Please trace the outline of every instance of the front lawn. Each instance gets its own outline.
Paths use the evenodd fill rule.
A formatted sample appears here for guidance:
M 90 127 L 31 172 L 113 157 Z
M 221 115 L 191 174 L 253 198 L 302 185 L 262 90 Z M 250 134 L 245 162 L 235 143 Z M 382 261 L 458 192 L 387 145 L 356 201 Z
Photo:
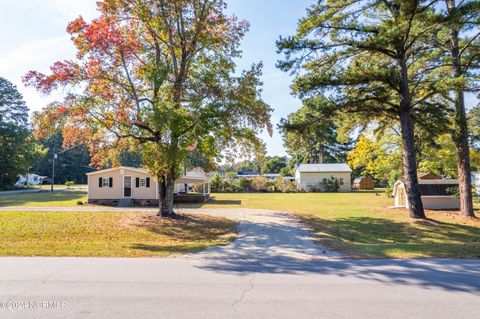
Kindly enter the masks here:
M 44 206 L 59 207 L 76 206 L 78 201 L 87 202 L 87 192 L 80 190 L 69 190 L 67 191 L 53 191 L 55 192 L 44 191 L 36 193 L 25 193 L 4 195 L 0 195 L 0 207 L 13 206 L 38 206 L 36 207 Z
M 150 213 L 68 212 L 6 212 L 0 212 L 0 256 L 69 256 L 128 257 L 142 257 L 165 256 L 175 254 L 181 254 L 198 251 L 212 246 L 225 245 L 235 238 L 235 223 L 230 220 L 215 217 L 192 215 L 186 215 L 184 219 L 174 220 L 161 219 Z
M 394 258 L 429 257 L 480 258 L 480 220 L 465 220 L 455 212 L 439 212 L 427 211 L 428 221 L 415 221 L 409 218 L 407 210 L 386 208 L 393 204 L 393 200 L 386 197 L 383 192 L 377 192 L 363 192 L 322 194 L 305 193 L 293 194 L 255 193 L 213 194 L 214 199 L 202 207 L 206 208 L 243 207 L 283 211 L 296 214 L 310 226 L 318 237 L 319 242 L 354 257 Z
M 395 258 L 422 257 L 480 258 L 480 220 L 466 220 L 460 217 L 454 212 L 437 212 L 427 211 L 428 221 L 416 221 L 409 219 L 407 210 L 386 208 L 393 203 L 393 199 L 387 198 L 382 191 L 374 192 L 339 193 L 292 193 L 288 194 L 276 193 L 250 193 L 212 194 L 213 200 L 205 204 L 186 204 L 179 207 L 230 208 L 245 207 L 283 211 L 295 214 L 304 220 L 313 230 L 321 243 L 355 257 Z M 86 201 L 86 192 L 76 191 L 53 192 L 0 196 L 0 206 L 77 206 L 77 201 Z

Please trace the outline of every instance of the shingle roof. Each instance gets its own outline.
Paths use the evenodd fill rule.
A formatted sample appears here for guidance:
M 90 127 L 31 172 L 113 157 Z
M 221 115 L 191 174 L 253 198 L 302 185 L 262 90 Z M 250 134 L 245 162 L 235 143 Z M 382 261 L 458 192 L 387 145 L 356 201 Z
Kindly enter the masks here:
M 346 164 L 344 163 L 340 163 L 342 164 L 300 164 L 297 168 L 298 171 L 302 173 L 303 172 L 352 172 L 351 168 Z

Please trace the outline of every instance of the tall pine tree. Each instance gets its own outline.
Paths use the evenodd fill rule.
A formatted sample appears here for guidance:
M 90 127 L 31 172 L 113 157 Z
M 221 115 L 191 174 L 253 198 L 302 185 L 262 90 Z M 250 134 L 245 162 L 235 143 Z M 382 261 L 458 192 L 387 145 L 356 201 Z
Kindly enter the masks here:
M 403 168 L 410 213 L 411 218 L 425 218 L 418 183 L 414 131 L 414 125 L 442 123 L 445 116 L 444 110 L 435 99 L 437 92 L 429 70 L 436 68 L 432 38 L 441 27 L 435 20 L 431 1 L 359 0 L 320 1 L 309 9 L 306 17 L 300 21 L 296 35 L 278 40 L 279 51 L 285 53 L 285 60 L 278 63 L 279 67 L 286 71 L 301 68 L 293 86 L 294 93 L 306 98 L 324 95 L 331 102 L 319 104 L 327 116 L 337 116 L 348 119 L 354 115 L 388 125 L 399 123 L 401 130 Z M 430 127 L 430 131 L 435 131 L 436 127 Z M 435 116 L 438 120 L 430 120 Z

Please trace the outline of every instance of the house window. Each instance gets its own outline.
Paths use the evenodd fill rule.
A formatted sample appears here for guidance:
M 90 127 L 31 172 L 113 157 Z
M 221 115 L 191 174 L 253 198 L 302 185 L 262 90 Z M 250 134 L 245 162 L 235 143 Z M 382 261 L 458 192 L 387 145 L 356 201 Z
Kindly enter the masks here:
M 109 187 L 109 178 L 103 178 L 102 181 L 102 187 Z
M 141 187 L 146 187 L 146 179 L 144 178 L 140 178 L 139 185 Z
M 340 185 L 344 185 L 344 179 L 342 178 L 339 179 Z

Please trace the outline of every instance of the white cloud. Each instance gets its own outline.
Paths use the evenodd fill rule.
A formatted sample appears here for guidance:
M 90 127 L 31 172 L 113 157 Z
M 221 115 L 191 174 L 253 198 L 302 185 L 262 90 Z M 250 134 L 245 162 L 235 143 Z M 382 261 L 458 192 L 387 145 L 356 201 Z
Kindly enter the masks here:
M 46 19 L 55 21 L 59 23 L 64 24 L 79 15 L 83 16 L 87 19 L 91 19 L 98 15 L 96 8 L 96 4 L 97 0 L 20 0 L 16 0 L 16 6 L 26 8 L 24 9 L 32 10 L 41 15 Z M 0 0 L 0 5 L 4 5 L 6 6 L 11 5 L 11 0 Z
M 49 102 L 60 97 L 56 96 L 46 97 L 37 92 L 32 88 L 27 88 L 23 85 L 21 77 L 31 70 L 36 70 L 42 72 L 48 72 L 50 66 L 57 60 L 70 59 L 75 56 L 75 51 L 68 36 L 38 41 L 28 42 L 21 45 L 4 56 L 0 57 L 0 76 L 4 77 L 15 84 L 23 95 L 27 104 L 32 111 L 39 110 Z

